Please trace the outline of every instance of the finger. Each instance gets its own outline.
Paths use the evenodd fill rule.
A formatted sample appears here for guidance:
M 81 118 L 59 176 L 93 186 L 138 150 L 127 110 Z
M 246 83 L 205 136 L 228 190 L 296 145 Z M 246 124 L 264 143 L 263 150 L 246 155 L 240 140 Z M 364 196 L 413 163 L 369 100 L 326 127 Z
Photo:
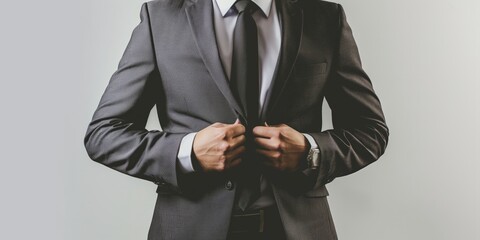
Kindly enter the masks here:
M 233 160 L 229 162 L 230 163 L 226 165 L 225 168 L 226 169 L 230 169 L 235 167 L 239 165 L 242 161 L 242 159 L 241 158 L 237 158 Z
M 266 150 L 279 150 L 280 146 L 280 143 L 277 141 L 270 138 L 266 138 L 256 137 L 258 138 L 254 138 L 254 141 L 258 147 L 259 147 Z
M 261 155 L 265 157 L 268 161 L 274 161 L 280 158 L 281 154 L 280 152 L 276 151 L 261 149 L 256 149 L 256 152 Z
M 263 157 L 258 159 L 261 160 L 258 162 L 262 165 L 267 167 L 276 168 L 277 164 L 278 166 L 278 161 L 275 160 L 264 156 Z
M 260 158 L 260 164 L 264 165 L 264 166 L 273 168 L 277 169 L 281 169 L 281 162 L 279 159 L 281 155 L 281 153 L 275 151 L 271 151 L 267 150 L 257 149 L 257 153 L 263 156 L 263 158 Z
M 246 151 L 246 147 L 244 146 L 240 146 L 225 154 L 226 160 L 227 161 L 228 161 L 232 159 L 238 158 L 240 155 Z
M 276 166 L 274 162 L 273 161 L 269 161 L 263 160 L 265 161 L 261 161 L 261 164 L 268 167 L 274 167 Z
M 240 136 L 231 139 L 230 143 L 231 145 L 230 144 L 230 149 L 232 150 L 236 148 L 241 145 L 245 145 L 244 144 L 246 140 L 246 139 L 245 135 L 238 135 Z
M 234 123 L 235 124 L 240 124 L 240 119 L 239 121 L 238 117 Z
M 271 127 L 259 126 L 257 126 L 253 128 L 253 132 L 254 136 L 268 138 L 275 136 L 277 131 L 275 128 Z
M 283 127 L 289 127 L 289 126 L 283 123 L 279 124 L 269 125 L 265 125 L 269 127 L 274 127 L 278 128 Z
M 227 137 L 231 137 L 234 138 L 241 135 L 245 134 L 245 127 L 241 124 L 235 124 L 231 125 L 228 125 L 227 128 Z

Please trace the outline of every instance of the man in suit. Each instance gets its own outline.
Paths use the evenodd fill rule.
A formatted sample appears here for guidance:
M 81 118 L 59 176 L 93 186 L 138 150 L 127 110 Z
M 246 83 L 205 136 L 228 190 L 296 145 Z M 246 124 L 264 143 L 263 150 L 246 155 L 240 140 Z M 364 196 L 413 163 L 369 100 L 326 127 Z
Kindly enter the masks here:
M 335 178 L 353 173 L 375 161 L 384 153 L 388 139 L 388 131 L 379 101 L 366 74 L 362 69 L 358 51 L 342 7 L 338 4 L 317 0 L 157 0 L 142 4 L 141 22 L 135 29 L 123 56 L 104 93 L 87 131 L 84 142 L 88 153 L 93 160 L 126 174 L 156 183 L 158 196 L 149 233 L 150 239 L 337 239 L 326 197 L 328 193 L 325 186 Z M 145 125 L 149 112 L 155 104 L 163 131 L 146 131 Z M 326 98 L 332 110 L 333 129 L 322 131 L 322 103 Z

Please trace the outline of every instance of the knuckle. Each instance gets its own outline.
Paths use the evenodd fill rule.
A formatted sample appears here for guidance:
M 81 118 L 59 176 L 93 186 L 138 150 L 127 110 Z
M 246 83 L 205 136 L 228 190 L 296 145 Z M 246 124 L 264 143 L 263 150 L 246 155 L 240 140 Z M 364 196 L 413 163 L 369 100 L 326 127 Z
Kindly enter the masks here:
M 220 164 L 218 165 L 217 165 L 215 169 L 218 171 L 221 171 L 225 170 L 225 164 Z
M 274 149 L 276 150 L 280 150 L 282 146 L 281 142 L 280 141 L 276 141 L 273 145 Z
M 235 132 L 231 129 L 226 129 L 225 132 L 225 136 L 228 137 L 233 135 L 234 133 Z
M 244 133 L 246 130 L 245 126 L 243 125 L 241 125 L 239 126 L 242 133 Z
M 217 161 L 216 165 L 215 163 L 215 168 L 218 170 L 222 170 L 225 166 L 226 164 L 224 156 L 223 156 L 221 157 L 220 157 L 219 161 Z
M 216 129 L 216 133 L 217 139 L 224 139 L 226 138 L 226 134 L 225 131 L 224 131 L 221 129 Z
M 278 138 L 280 138 L 281 134 L 280 130 L 276 129 L 273 134 L 273 137 Z
M 222 139 L 226 139 L 228 136 L 226 131 L 221 131 L 220 134 L 220 138 Z
M 222 144 L 222 145 L 221 149 L 220 149 L 223 154 L 224 154 L 230 150 L 230 145 L 227 143 L 226 143 Z
M 223 141 L 221 142 L 220 142 L 218 146 L 218 150 L 221 152 L 223 152 L 227 151 L 227 150 L 229 146 L 228 142 L 224 141 Z

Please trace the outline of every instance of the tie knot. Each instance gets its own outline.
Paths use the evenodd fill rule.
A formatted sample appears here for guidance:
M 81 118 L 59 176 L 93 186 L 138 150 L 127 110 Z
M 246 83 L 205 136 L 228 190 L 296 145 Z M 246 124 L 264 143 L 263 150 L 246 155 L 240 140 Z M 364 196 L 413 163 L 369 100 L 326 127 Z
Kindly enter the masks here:
M 234 7 L 236 10 L 238 14 L 239 14 L 245 11 L 251 14 L 257 10 L 256 5 L 255 3 L 250 0 L 237 0 L 234 5 Z

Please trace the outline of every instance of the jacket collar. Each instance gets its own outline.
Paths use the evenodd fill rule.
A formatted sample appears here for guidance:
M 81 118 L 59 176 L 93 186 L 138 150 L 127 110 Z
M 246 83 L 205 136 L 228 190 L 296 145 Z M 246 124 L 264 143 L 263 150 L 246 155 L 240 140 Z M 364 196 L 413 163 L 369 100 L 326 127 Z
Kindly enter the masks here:
M 230 10 L 237 0 L 211 0 L 219 7 L 220 11 L 224 17 L 228 14 Z M 270 12 L 272 5 L 273 0 L 252 0 L 262 11 L 267 18 L 270 14 Z
M 224 72 L 218 51 L 214 29 L 213 10 L 213 2 L 218 0 L 190 0 L 190 5 L 185 8 L 186 15 L 199 52 L 206 67 L 212 78 L 236 114 L 242 121 L 246 120 L 246 113 L 244 113 L 241 106 L 236 100 L 230 88 L 227 76 Z M 276 76 L 273 80 L 270 95 L 266 101 L 265 112 L 265 120 L 269 119 L 275 111 L 276 106 L 290 76 L 299 51 L 303 30 L 303 11 L 298 5 L 298 0 L 275 0 L 282 27 L 282 41 L 278 65 L 277 66 Z

